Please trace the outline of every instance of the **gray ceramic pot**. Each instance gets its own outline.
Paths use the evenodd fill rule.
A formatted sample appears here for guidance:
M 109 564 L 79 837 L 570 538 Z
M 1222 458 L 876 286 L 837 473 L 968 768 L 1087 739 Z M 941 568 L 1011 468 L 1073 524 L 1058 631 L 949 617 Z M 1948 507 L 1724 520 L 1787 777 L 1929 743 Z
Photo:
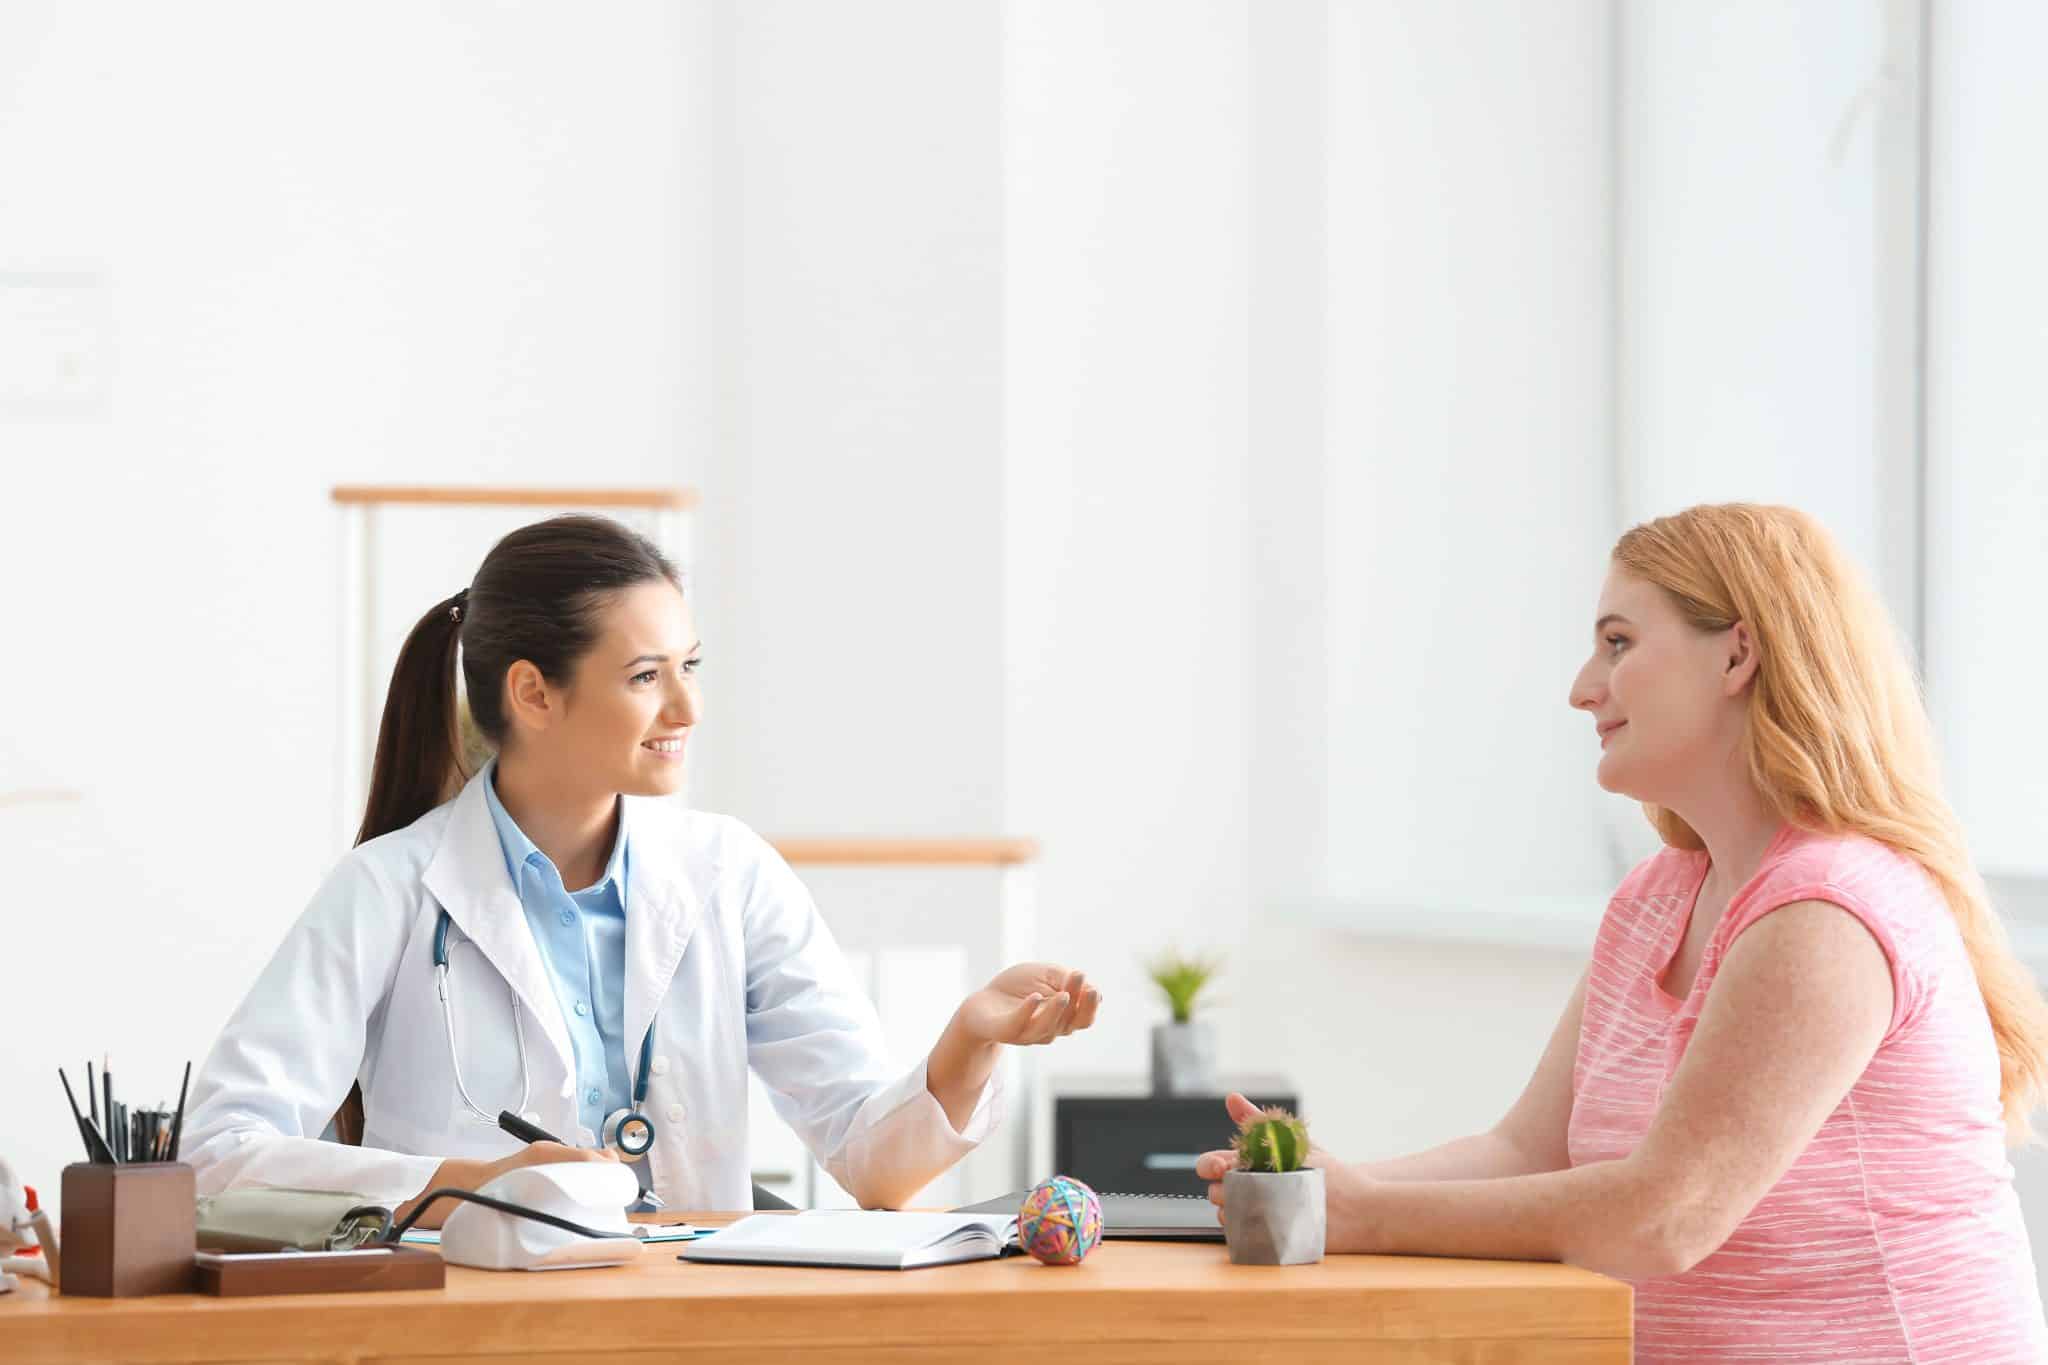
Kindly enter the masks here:
M 1323 1259 L 1325 1249 L 1326 1211 L 1324 1173 L 1317 1167 L 1284 1173 L 1229 1171 L 1224 1176 L 1224 1221 L 1230 1261 L 1235 1264 L 1284 1265 L 1316 1263 Z
M 1155 1095 L 1214 1095 L 1219 1094 L 1215 1072 L 1215 1046 L 1213 1033 L 1208 1024 L 1196 1020 L 1183 1023 L 1165 1023 L 1154 1025 L 1151 1035 L 1151 1088 Z

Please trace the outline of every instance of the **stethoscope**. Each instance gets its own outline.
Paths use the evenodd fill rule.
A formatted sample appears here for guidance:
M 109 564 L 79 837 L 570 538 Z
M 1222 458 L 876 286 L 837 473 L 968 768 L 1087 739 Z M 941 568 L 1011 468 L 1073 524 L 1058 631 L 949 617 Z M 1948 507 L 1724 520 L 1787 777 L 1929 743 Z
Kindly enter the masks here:
M 655 1126 L 645 1113 L 652 1059 L 652 1023 L 643 1040 L 631 1107 L 616 1110 L 603 1121 L 600 1144 L 631 1159 L 643 1156 L 654 1146 Z M 448 936 L 452 921 L 445 908 L 439 914 L 432 947 L 437 989 L 448 1040 L 456 1088 L 465 1106 L 476 1119 L 497 1127 L 498 1118 L 478 1105 L 469 1094 L 462 1076 L 450 1002 Z M 511 1006 L 523 1088 L 517 1112 L 526 1113 L 530 1098 L 530 1075 L 518 1001 L 514 997 Z

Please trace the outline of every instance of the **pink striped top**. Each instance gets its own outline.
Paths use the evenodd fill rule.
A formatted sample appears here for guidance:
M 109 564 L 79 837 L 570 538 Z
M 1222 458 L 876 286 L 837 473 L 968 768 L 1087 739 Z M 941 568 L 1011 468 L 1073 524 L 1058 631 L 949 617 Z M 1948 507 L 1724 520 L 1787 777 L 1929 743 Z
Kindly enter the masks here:
M 1756 876 L 1735 895 L 1709 943 L 1687 999 L 1675 1000 L 1656 984 L 1681 943 L 1708 865 L 1705 853 L 1666 849 L 1639 864 L 1613 896 L 1595 942 L 1574 1073 L 1568 1148 L 1573 1166 L 1624 1157 L 1643 1139 L 1733 939 L 1772 910 L 1802 900 L 1825 900 L 1854 914 L 1880 943 L 1893 971 L 1895 1006 L 1890 1026 L 1872 1061 L 1799 1158 L 1717 1251 L 1684 1275 L 1636 1282 L 1637 1362 L 2039 1362 L 2048 1359 L 2048 1331 L 2004 1143 L 1997 1052 L 1972 968 L 1946 902 L 1919 865 L 1868 838 L 1820 836 L 1786 827 L 1773 841 Z

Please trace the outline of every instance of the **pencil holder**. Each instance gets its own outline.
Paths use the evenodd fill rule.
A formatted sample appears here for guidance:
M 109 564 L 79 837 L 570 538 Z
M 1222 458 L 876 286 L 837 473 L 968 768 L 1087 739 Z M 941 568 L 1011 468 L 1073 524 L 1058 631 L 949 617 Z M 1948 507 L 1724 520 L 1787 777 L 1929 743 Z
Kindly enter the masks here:
M 130 1164 L 79 1163 L 63 1169 L 60 1244 L 63 1248 L 60 1293 L 93 1297 L 122 1297 L 192 1291 L 194 1283 L 196 1177 L 192 1168 L 181 1163 L 153 1162 Z

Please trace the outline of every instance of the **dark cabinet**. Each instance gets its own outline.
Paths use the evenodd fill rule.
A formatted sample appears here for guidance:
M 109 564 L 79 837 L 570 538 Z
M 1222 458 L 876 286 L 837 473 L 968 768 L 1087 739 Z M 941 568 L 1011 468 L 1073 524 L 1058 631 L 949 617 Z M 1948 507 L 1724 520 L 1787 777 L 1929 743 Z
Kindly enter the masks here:
M 1055 1170 L 1080 1180 L 1100 1192 L 1175 1194 L 1204 1194 L 1205 1187 L 1194 1174 L 1194 1161 L 1202 1153 L 1227 1147 L 1235 1130 L 1225 1111 L 1223 1094 L 1235 1089 L 1259 1105 L 1280 1105 L 1302 1115 L 1298 1096 L 1287 1082 L 1267 1078 L 1229 1086 L 1215 1096 L 1155 1096 L 1129 1091 L 1119 1094 L 1100 1087 L 1057 1094 L 1054 1103 Z

